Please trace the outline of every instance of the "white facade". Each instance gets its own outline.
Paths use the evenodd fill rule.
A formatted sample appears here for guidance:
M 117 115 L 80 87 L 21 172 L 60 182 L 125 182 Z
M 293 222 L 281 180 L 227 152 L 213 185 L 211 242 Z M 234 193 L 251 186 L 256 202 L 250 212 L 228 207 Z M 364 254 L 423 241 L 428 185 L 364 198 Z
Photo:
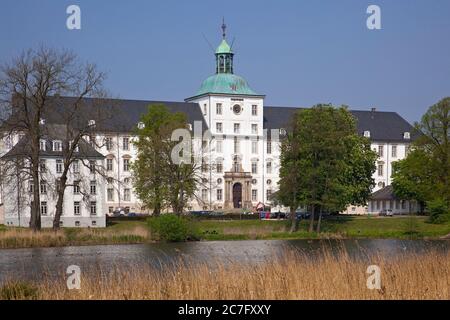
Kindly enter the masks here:
M 43 228 L 52 228 L 56 209 L 58 180 L 61 175 L 63 168 L 61 157 L 47 156 L 42 156 L 40 162 L 40 186 L 34 186 L 30 177 L 24 175 L 20 178 L 15 177 L 14 161 L 3 161 L 2 195 L 4 215 L 4 224 L 8 226 L 15 226 L 28 227 L 30 219 L 32 194 L 34 188 L 39 188 L 40 196 L 40 202 L 41 224 Z M 106 227 L 105 194 L 105 184 L 102 176 L 88 166 L 95 165 L 97 169 L 103 167 L 103 158 L 81 158 L 73 163 L 69 171 L 67 185 L 64 196 L 63 211 L 60 222 L 61 227 Z M 46 146 L 52 146 L 52 142 Z
M 270 205 L 270 195 L 277 191 L 279 178 L 280 154 L 279 136 L 283 135 L 284 128 L 271 127 L 270 135 L 264 128 L 272 119 L 265 119 L 264 95 L 259 95 L 251 91 L 244 79 L 233 74 L 233 53 L 224 39 L 216 52 L 216 75 L 209 77 L 203 84 L 197 95 L 185 101 L 197 104 L 203 119 L 193 119 L 199 121 L 204 120 L 211 135 L 210 147 L 205 152 L 207 165 L 201 172 L 202 182 L 198 188 L 196 196 L 188 205 L 188 210 L 229 210 L 245 208 L 251 210 L 259 203 Z M 85 184 L 97 179 L 97 194 L 90 197 L 74 194 L 70 186 L 66 191 L 63 221 L 63 226 L 95 226 L 104 226 L 105 215 L 120 208 L 130 212 L 151 213 L 151 209 L 143 209 L 139 200 L 133 191 L 130 164 L 136 159 L 137 151 L 133 143 L 133 136 L 131 128 L 129 132 L 98 132 L 95 138 L 103 146 L 95 149 L 105 157 L 102 161 L 107 179 L 99 179 L 88 172 L 83 172 Z M 391 184 L 392 163 L 406 157 L 410 139 L 410 133 L 406 131 L 397 136 L 380 139 L 365 128 L 361 128 L 365 131 L 359 133 L 372 139 L 371 148 L 379 154 L 374 175 L 375 191 Z M 29 208 L 18 209 L 11 195 L 14 188 L 12 183 L 4 185 L 0 195 L 0 203 L 4 203 L 6 224 L 21 225 L 26 226 L 29 219 Z M 42 199 L 47 205 L 47 211 L 42 220 L 45 226 L 50 224 L 56 200 L 52 193 L 42 194 Z M 352 214 L 366 214 L 373 211 L 373 208 L 351 206 L 343 213 Z M 47 181 L 52 181 L 59 175 L 54 171 L 56 158 L 46 159 L 49 169 Z M 0 156 L 6 153 L 17 141 L 9 141 L 0 148 Z M 90 201 L 97 203 L 97 213 L 94 217 L 90 212 Z M 82 203 L 80 215 L 74 215 L 74 203 Z M 294 109 L 281 107 L 279 113 Z M 272 106 L 272 116 L 278 112 Z M 410 128 L 410 125 L 403 122 L 404 128 Z M 277 211 L 286 208 L 272 208 Z M 127 102 L 118 100 L 118 104 Z

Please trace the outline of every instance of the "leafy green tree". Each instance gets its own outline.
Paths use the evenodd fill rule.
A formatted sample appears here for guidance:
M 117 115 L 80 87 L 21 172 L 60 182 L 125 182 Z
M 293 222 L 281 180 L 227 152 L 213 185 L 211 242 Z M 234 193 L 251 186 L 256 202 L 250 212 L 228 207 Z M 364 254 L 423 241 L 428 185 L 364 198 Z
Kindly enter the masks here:
M 313 232 L 315 216 L 318 209 L 319 215 L 317 230 L 320 233 L 320 224 L 323 212 L 342 211 L 348 204 L 365 204 L 370 194 L 373 184 L 372 175 L 375 169 L 374 163 L 377 156 L 370 149 L 369 141 L 357 134 L 355 119 L 346 108 L 335 108 L 329 105 L 318 105 L 312 108 L 299 111 L 292 122 L 286 139 L 282 142 L 281 155 L 280 182 L 279 200 L 290 208 L 292 214 L 299 204 L 309 207 L 311 212 L 309 231 Z M 291 231 L 296 230 L 296 223 L 293 219 Z
M 144 125 L 137 129 L 137 141 L 134 142 L 138 150 L 136 161 L 132 165 L 134 187 L 138 196 L 145 206 L 153 209 L 153 215 L 159 215 L 162 210 L 171 207 L 174 213 L 181 214 L 185 206 L 188 199 L 194 195 L 197 181 L 196 176 L 196 169 L 193 158 L 185 163 L 179 163 L 174 159 L 172 154 L 175 147 L 179 142 L 172 139 L 172 134 L 176 129 L 187 129 L 187 120 L 185 114 L 179 112 L 175 113 L 171 113 L 164 105 L 159 104 L 157 105 L 150 105 L 147 113 L 141 117 L 141 123 Z
M 416 200 L 420 203 L 422 208 L 427 203 L 441 203 L 441 199 L 447 208 L 450 206 L 450 133 L 449 129 L 450 121 L 450 98 L 445 98 L 431 106 L 423 116 L 420 122 L 416 124 L 416 128 L 421 134 L 412 145 L 411 151 L 405 159 L 399 161 L 394 164 L 393 181 L 394 192 L 400 197 L 405 199 Z M 440 219 L 434 219 L 436 222 Z

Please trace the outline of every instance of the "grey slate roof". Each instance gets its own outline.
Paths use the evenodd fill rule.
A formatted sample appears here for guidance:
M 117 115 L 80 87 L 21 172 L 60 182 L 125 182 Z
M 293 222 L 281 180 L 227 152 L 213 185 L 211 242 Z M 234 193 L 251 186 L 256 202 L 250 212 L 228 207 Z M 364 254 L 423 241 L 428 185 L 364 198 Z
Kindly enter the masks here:
M 390 185 L 387 186 L 373 193 L 372 194 L 370 198 L 372 200 L 398 200 L 393 191 L 393 187 Z
M 141 115 L 147 112 L 148 106 L 154 104 L 164 104 L 171 112 L 182 112 L 186 114 L 188 122 L 194 125 L 194 121 L 201 121 L 203 131 L 207 129 L 200 106 L 196 103 L 184 102 L 158 101 L 150 100 L 146 101 L 142 100 L 104 99 L 102 100 L 85 98 L 83 106 L 85 113 L 84 118 L 78 121 L 86 122 L 90 114 L 100 114 L 104 113 L 109 115 L 106 120 L 96 126 L 97 130 L 103 132 L 132 132 L 140 120 Z M 412 125 L 395 112 L 368 111 L 350 110 L 357 120 L 357 127 L 358 133 L 362 135 L 366 131 L 370 131 L 371 141 L 396 142 L 406 142 L 403 138 L 404 132 L 410 132 L 412 142 L 418 135 Z M 293 107 L 283 107 L 265 106 L 263 122 L 265 129 L 274 129 L 287 128 L 296 111 L 305 108 Z M 56 111 L 44 116 L 47 122 L 52 123 L 60 123 L 61 119 L 60 112 Z M 64 105 L 72 105 L 76 98 L 68 97 L 58 97 L 58 102 L 61 106 L 60 109 L 64 109 Z
M 114 132 L 123 133 L 132 132 L 140 121 L 140 117 L 147 112 L 149 106 L 156 104 L 163 104 L 172 112 L 181 112 L 186 114 L 187 120 L 193 126 L 195 121 L 202 121 L 202 131 L 207 130 L 207 126 L 200 109 L 199 105 L 196 103 L 161 101 L 127 100 L 119 99 L 97 99 L 85 98 L 83 106 L 86 114 L 82 121 L 89 119 L 88 114 L 93 114 L 92 119 L 104 119 L 101 122 L 96 124 L 96 130 L 103 132 Z M 73 105 L 75 98 L 71 97 L 57 97 L 57 103 L 61 105 L 60 109 L 64 109 L 64 105 L 68 106 Z M 44 116 L 47 122 L 52 123 L 60 123 L 60 119 L 59 112 L 54 112 Z
M 64 140 L 65 134 L 66 129 L 61 125 L 47 125 L 46 128 L 47 133 L 43 137 L 46 143 L 46 151 L 40 150 L 40 156 L 44 158 L 49 157 L 61 157 L 63 156 L 61 151 L 53 151 L 53 141 L 58 140 Z M 13 158 L 27 156 L 30 154 L 30 140 L 25 136 L 8 152 L 1 157 L 4 159 Z M 75 154 L 75 158 L 84 159 L 102 159 L 106 157 L 100 153 L 93 148 L 90 144 L 83 139 L 81 139 L 78 145 L 79 151 Z
M 353 110 L 349 110 L 357 120 L 357 127 L 358 133 L 362 135 L 366 131 L 370 131 L 370 137 L 372 141 L 401 142 L 406 142 L 403 138 L 404 132 L 410 132 L 411 136 L 411 141 L 415 139 L 418 135 L 413 126 L 395 112 L 367 111 Z M 264 128 L 271 129 L 287 128 L 295 112 L 304 108 L 264 106 Z

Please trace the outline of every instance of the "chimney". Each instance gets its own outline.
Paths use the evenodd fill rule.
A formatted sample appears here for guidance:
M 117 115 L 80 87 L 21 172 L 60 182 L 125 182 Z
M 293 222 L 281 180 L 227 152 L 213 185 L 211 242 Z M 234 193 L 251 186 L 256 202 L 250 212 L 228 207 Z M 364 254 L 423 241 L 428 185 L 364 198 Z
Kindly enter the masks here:
M 376 109 L 377 108 L 373 107 L 371 109 L 371 119 L 374 119 L 374 115 L 376 111 Z

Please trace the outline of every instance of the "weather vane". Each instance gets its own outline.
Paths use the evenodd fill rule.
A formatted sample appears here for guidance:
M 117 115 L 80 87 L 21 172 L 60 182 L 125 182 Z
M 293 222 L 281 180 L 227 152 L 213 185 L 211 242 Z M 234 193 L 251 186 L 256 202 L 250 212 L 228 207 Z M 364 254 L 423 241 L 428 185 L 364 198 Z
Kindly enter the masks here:
M 226 35 L 226 29 L 227 27 L 225 23 L 224 16 L 223 19 L 222 28 L 221 26 L 223 33 L 222 32 L 223 39 L 225 39 Z

